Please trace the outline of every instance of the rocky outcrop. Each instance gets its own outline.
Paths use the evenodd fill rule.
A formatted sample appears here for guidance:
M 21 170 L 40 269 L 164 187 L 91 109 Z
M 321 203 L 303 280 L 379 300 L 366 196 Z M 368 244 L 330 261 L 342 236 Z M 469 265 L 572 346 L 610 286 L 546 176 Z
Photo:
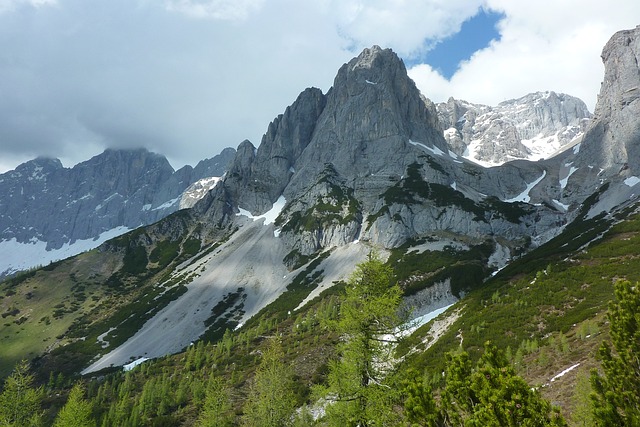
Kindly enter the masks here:
M 341 67 L 327 96 L 326 106 L 318 121 L 314 136 L 308 147 L 301 155 L 297 174 L 292 178 L 292 185 L 287 189 L 287 193 L 295 193 L 308 184 L 304 176 L 316 176 L 324 170 L 326 164 L 332 164 L 339 175 L 352 180 L 377 174 L 396 174 L 401 175 L 414 156 L 410 154 L 409 140 L 415 141 L 435 147 L 446 152 L 447 148 L 438 122 L 434 105 L 420 94 L 412 80 L 408 78 L 404 64 L 391 50 L 375 46 L 363 51 L 360 55 Z
M 518 99 L 505 101 L 494 107 L 466 102 L 451 98 L 445 103 L 437 104 L 438 115 L 444 129 L 445 138 L 455 153 L 486 166 L 495 166 L 514 159 L 538 160 L 549 156 L 566 146 L 574 142 L 582 135 L 591 116 L 584 102 L 572 96 L 550 92 L 536 92 Z
M 611 38 L 602 51 L 602 59 L 606 68 L 595 111 L 594 123 L 589 128 L 582 144 L 580 157 L 605 170 L 605 175 L 613 175 L 621 172 L 625 175 L 640 174 L 640 165 L 636 160 L 640 154 L 640 88 L 640 69 L 638 63 L 640 59 L 640 25 L 632 30 L 620 31 Z
M 224 185 L 235 204 L 253 213 L 261 213 L 269 209 L 287 185 L 297 166 L 297 160 L 311 140 L 318 119 L 325 105 L 325 97 L 319 89 L 311 88 L 302 92 L 294 103 L 270 123 L 258 150 L 249 141 L 245 141 L 239 146 L 237 155 L 231 165 Z
M 638 62 L 640 55 L 640 25 L 632 30 L 621 31 L 613 35 L 603 49 L 602 55 L 605 71 L 593 118 L 589 124 L 580 143 L 547 162 L 555 171 L 549 178 L 552 182 L 547 183 L 547 194 L 565 205 L 578 205 L 608 182 L 608 191 L 600 197 L 601 202 L 593 212 L 608 211 L 614 206 L 634 200 L 639 191 L 633 187 L 640 182 L 640 164 L 637 160 L 640 152 L 640 69 Z

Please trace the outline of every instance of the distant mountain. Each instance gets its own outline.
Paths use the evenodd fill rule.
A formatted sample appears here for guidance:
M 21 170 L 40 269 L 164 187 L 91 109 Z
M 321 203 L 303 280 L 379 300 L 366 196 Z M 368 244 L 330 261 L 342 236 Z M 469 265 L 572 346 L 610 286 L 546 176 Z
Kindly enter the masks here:
M 505 101 L 494 107 L 457 100 L 451 98 L 445 103 L 437 104 L 438 115 L 444 130 L 444 136 L 454 153 L 485 166 L 496 166 L 508 161 L 517 159 L 536 160 L 547 158 L 565 147 L 576 143 L 583 134 L 591 116 L 584 102 L 577 98 L 564 94 L 557 94 L 553 92 L 536 92 L 514 100 Z
M 71 168 L 64 168 L 58 159 L 37 158 L 20 165 L 15 169 L 0 175 L 0 251 L 6 255 L 0 260 L 0 276 L 67 257 L 97 246 L 106 240 L 132 229 L 155 222 L 178 209 L 185 190 L 195 182 L 204 178 L 222 176 L 236 151 L 230 148 L 213 158 L 201 161 L 196 167 L 186 166 L 175 172 L 165 157 L 145 150 L 109 150 Z

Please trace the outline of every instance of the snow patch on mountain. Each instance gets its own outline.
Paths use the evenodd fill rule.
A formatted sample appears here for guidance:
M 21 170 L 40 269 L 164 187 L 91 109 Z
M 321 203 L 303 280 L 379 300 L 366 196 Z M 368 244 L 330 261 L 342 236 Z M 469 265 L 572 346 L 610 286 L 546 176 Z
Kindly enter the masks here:
M 445 103 L 437 104 L 438 117 L 444 130 L 444 137 L 455 153 L 485 167 L 497 166 L 511 160 L 524 159 L 535 161 L 548 158 L 563 148 L 574 145 L 581 140 L 591 115 L 584 103 L 577 98 L 553 92 L 536 92 L 517 99 L 505 101 L 494 107 L 457 100 L 451 98 Z
M 565 188 L 568 182 L 569 177 L 579 169 L 575 167 L 570 163 L 567 164 L 565 164 L 565 167 L 570 167 L 570 168 L 567 174 L 564 178 L 559 181 L 562 190 Z
M 531 183 L 529 183 L 524 191 L 513 198 L 504 200 L 504 201 L 509 203 L 518 202 L 523 202 L 527 203 L 530 201 L 530 197 L 529 193 L 535 186 L 543 180 L 546 175 L 546 169 L 540 177 Z
M 238 216 L 242 215 L 247 217 L 253 221 L 264 219 L 264 225 L 268 225 L 273 223 L 280 214 L 282 210 L 286 204 L 286 200 L 284 196 L 280 196 L 274 203 L 272 208 L 264 214 L 257 216 L 252 215 L 249 211 L 239 208 Z
M 552 202 L 557 206 L 563 210 L 566 211 L 568 211 L 569 205 L 562 203 L 556 199 L 552 199 Z
M 624 180 L 624 184 L 630 187 L 632 187 L 639 183 L 640 183 L 640 178 L 639 178 L 635 176 L 632 176 Z
M 189 186 L 183 193 L 180 199 L 179 209 L 191 208 L 200 200 L 221 181 L 222 177 L 208 177 L 197 181 Z
M 437 147 L 430 147 L 424 144 L 410 140 L 409 139 L 409 143 L 415 146 L 421 147 L 422 148 L 426 151 L 439 156 L 444 156 L 445 154 L 444 152 Z
M 65 243 L 61 248 L 53 250 L 47 250 L 47 242 L 33 238 L 27 243 L 20 243 L 14 238 L 7 240 L 0 241 L 0 251 L 3 255 L 0 259 L 0 276 L 10 275 L 23 270 L 27 270 L 34 267 L 45 266 L 52 262 L 67 258 L 95 248 L 104 242 L 110 239 L 121 235 L 131 230 L 125 226 L 120 226 L 104 232 L 94 239 L 89 239 L 77 240 L 72 243 Z

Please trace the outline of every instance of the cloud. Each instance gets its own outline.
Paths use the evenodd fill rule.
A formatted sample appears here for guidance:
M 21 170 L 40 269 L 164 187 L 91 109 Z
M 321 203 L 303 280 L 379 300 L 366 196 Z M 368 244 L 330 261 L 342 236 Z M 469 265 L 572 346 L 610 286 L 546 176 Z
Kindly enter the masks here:
M 18 7 L 28 5 L 37 8 L 45 6 L 52 6 L 57 4 L 57 0 L 0 0 L 0 13 L 12 11 L 18 8 Z
M 331 2 L 331 7 L 335 12 L 333 16 L 342 35 L 351 42 L 352 50 L 360 50 L 375 44 L 392 47 L 398 54 L 408 57 L 418 56 L 439 40 L 457 32 L 464 21 L 476 14 L 483 2 L 479 0 L 434 0 L 430 1 L 418 0 L 339 0 Z
M 551 90 L 567 93 L 582 98 L 593 112 L 604 69 L 599 56 L 603 46 L 615 31 L 634 27 L 636 18 L 640 15 L 640 6 L 637 2 L 617 0 L 607 4 L 607 13 L 603 14 L 602 5 L 590 2 L 566 1 L 515 2 L 503 0 L 489 0 L 486 5 L 491 9 L 506 14 L 506 18 L 500 22 L 501 39 L 492 43 L 489 47 L 475 53 L 469 61 L 465 62 L 449 81 L 440 77 L 429 66 L 419 65 L 412 68 L 409 73 L 423 93 L 437 102 L 446 100 L 448 96 L 491 105 L 536 91 Z
M 176 11 L 197 18 L 208 18 L 233 21 L 246 19 L 249 15 L 258 11 L 262 6 L 265 0 L 169 0 L 165 2 L 168 11 Z
M 591 6 L 575 0 L 530 2 L 487 0 L 318 0 L 310 3 L 297 0 L 165 0 L 115 0 L 91 2 L 84 0 L 0 0 L 0 103 L 0 172 L 16 166 L 18 161 L 40 155 L 58 156 L 67 167 L 111 147 L 144 147 L 168 156 L 174 167 L 191 164 L 249 138 L 257 146 L 270 121 L 285 110 L 306 87 L 315 86 L 328 91 L 338 68 L 366 47 L 376 44 L 391 48 L 412 63 L 438 41 L 458 31 L 462 23 L 483 8 L 506 14 L 500 25 L 501 40 L 479 51 L 448 81 L 424 64 L 411 67 L 410 74 L 426 96 L 438 102 L 452 96 L 475 102 L 492 104 L 537 90 L 556 90 L 582 97 L 592 108 L 602 75 L 599 52 L 614 31 L 635 26 L 633 19 L 640 15 L 636 0 L 614 0 L 603 14 L 601 4 Z

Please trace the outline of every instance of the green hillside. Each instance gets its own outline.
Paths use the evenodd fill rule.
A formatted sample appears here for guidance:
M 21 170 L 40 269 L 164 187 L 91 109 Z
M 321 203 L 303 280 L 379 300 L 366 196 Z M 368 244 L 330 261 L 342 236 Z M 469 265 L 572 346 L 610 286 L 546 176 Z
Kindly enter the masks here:
M 3 376 L 7 375 L 20 358 L 32 358 L 50 345 L 51 338 L 41 330 L 61 335 L 59 347 L 44 358 L 37 357 L 31 367 L 44 389 L 45 424 L 53 420 L 73 382 L 80 381 L 86 383 L 86 397 L 92 405 L 92 417 L 102 425 L 192 425 L 204 411 L 213 383 L 228 399 L 227 415 L 231 426 L 240 422 L 264 369 L 263 358 L 277 339 L 285 386 L 295 407 L 318 404 L 317 386 L 326 384 L 341 336 L 333 326 L 339 319 L 345 284 L 337 284 L 298 311 L 292 310 L 307 294 L 320 274 L 315 267 L 326 253 L 310 263 L 286 293 L 240 329 L 224 331 L 224 324 L 216 324 L 216 330 L 181 353 L 146 362 L 129 372 L 112 370 L 80 379 L 76 368 L 85 364 L 98 335 L 121 323 L 143 308 L 151 288 L 144 287 L 168 275 L 176 261 L 196 254 L 189 239 L 169 241 L 150 249 L 141 244 L 143 234 L 158 232 L 151 228 L 124 236 L 111 244 L 124 249 L 107 255 L 91 252 L 0 284 L 3 323 Z M 618 280 L 640 281 L 640 215 L 630 209 L 616 214 L 588 219 L 583 215 L 553 240 L 517 260 L 484 283 L 476 278 L 489 274 L 481 268 L 492 248 L 480 245 L 467 252 L 446 251 L 417 253 L 407 246 L 392 253 L 388 263 L 397 282 L 403 284 L 410 275 L 424 278 L 419 285 L 403 286 L 408 294 L 445 278 L 457 277 L 456 287 L 464 297 L 440 317 L 424 326 L 398 344 L 394 355 L 395 365 L 384 379 L 390 407 L 401 421 L 404 416 L 404 386 L 417 371 L 438 395 L 447 365 L 444 354 L 464 348 L 472 361 L 478 360 L 488 339 L 499 348 L 516 371 L 559 409 L 571 425 L 577 425 L 583 414 L 588 390 L 584 385 L 590 369 L 599 367 L 595 355 L 601 342 L 608 339 L 607 306 L 613 297 L 613 286 Z M 148 268 L 134 271 L 123 268 L 134 251 L 144 252 Z M 40 320 L 27 315 L 27 301 L 39 304 Z M 432 325 L 448 325 L 437 340 L 432 339 Z M 114 346 L 128 335 L 106 335 L 104 339 Z M 180 286 L 175 280 L 165 287 L 179 293 Z M 298 425 L 314 425 L 308 418 L 301 417 Z M 118 278 L 119 284 L 113 289 L 99 282 L 113 283 Z M 46 288 L 44 284 L 56 282 L 59 286 Z M 550 380 L 570 367 L 566 374 Z M 462 268 L 465 274 L 454 276 Z

